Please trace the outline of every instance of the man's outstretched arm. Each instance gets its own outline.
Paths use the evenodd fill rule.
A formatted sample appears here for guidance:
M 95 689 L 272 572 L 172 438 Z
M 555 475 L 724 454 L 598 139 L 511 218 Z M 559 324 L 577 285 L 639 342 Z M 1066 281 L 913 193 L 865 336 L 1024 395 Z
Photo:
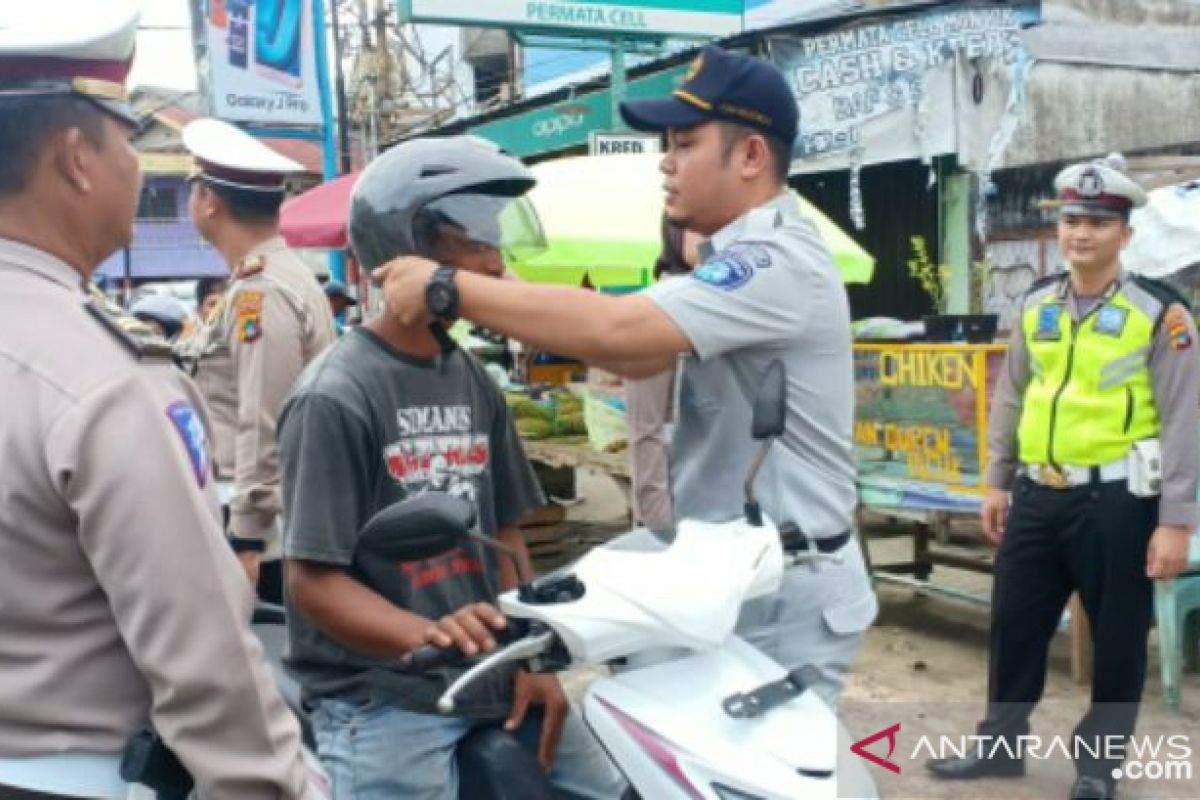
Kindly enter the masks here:
M 638 295 L 615 297 L 581 289 L 505 281 L 461 271 L 455 276 L 460 298 L 459 312 L 462 317 L 540 349 L 612 366 L 631 366 L 650 375 L 669 365 L 677 354 L 691 352 L 692 344 L 676 323 L 649 298 Z M 395 260 L 376 273 L 382 278 L 388 311 L 409 325 L 432 321 L 425 304 L 425 288 L 437 265 L 426 259 L 410 257 Z

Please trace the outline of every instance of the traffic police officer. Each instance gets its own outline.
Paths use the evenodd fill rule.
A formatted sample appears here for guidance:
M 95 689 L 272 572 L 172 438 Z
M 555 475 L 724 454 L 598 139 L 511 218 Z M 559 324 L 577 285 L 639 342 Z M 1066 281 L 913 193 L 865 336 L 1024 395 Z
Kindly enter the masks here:
M 193 775 L 205 798 L 301 798 L 306 786 L 297 725 L 274 687 L 248 623 L 253 598 L 221 534 L 202 415 L 195 387 L 170 361 L 169 349 L 142 346 L 84 290 L 85 282 L 107 255 L 129 244 L 140 187 L 137 154 L 127 141 L 138 122 L 123 93 L 136 35 L 137 11 L 124 0 L 44 0 L 0 5 L 0 306 L 0 475 L 0 798 L 125 797 L 118 760 L 131 735 L 151 722 Z
M 303 169 L 239 129 L 216 119 L 199 119 L 184 127 L 183 140 L 198 166 L 193 177 L 190 210 L 195 227 L 226 259 L 233 275 L 221 309 L 186 347 L 185 357 L 195 364 L 195 377 L 208 402 L 214 420 L 218 477 L 227 482 L 230 541 L 265 599 L 281 601 L 278 519 L 281 506 L 275 421 L 284 399 L 305 365 L 336 338 L 328 302 L 311 270 L 289 249 L 277 230 L 287 176 Z M 265 551 L 268 559 L 259 582 L 260 559 Z
M 1055 181 L 1060 209 L 1057 237 L 1070 269 L 1038 281 L 1026 295 L 995 394 L 989 432 L 990 461 L 983 515 L 984 532 L 1000 545 L 995 561 L 988 713 L 978 732 L 1004 742 L 960 758 L 929 762 L 933 773 L 946 779 L 1023 774 L 1024 764 L 1013 738 L 1029 732 L 1029 716 L 1043 691 L 1048 647 L 1070 593 L 1078 591 L 1092 627 L 1095 643 L 1091 709 L 1074 730 L 1080 744 L 1071 798 L 1112 798 L 1123 748 L 1093 757 L 1096 746 L 1133 733 L 1144 682 L 1153 579 L 1171 578 L 1186 565 L 1189 539 L 1196 526 L 1200 365 L 1197 361 L 1195 326 L 1184 301 L 1168 285 L 1122 271 L 1119 254 L 1131 237 L 1130 211 L 1146 202 L 1144 191 L 1123 173 L 1119 156 L 1063 169 Z
M 743 515 L 742 485 L 758 447 L 750 438 L 752 401 L 769 362 L 782 359 L 788 376 L 787 431 L 768 459 L 758 483 L 763 508 L 774 521 L 795 523 L 814 549 L 830 557 L 788 571 L 779 595 L 750 603 L 744 610 L 738 631 L 784 666 L 801 670 L 803 682 L 831 702 L 837 698 L 848 665 L 877 610 L 859 547 L 851 532 L 856 495 L 852 450 L 853 386 L 848 301 L 839 273 L 813 224 L 803 216 L 785 185 L 799 113 L 784 76 L 769 63 L 707 46 L 695 60 L 684 83 L 668 98 L 623 103 L 622 116 L 634 128 L 666 131 L 670 145 L 661 167 L 666 183 L 666 213 L 673 222 L 710 238 L 701 245 L 702 264 L 689 277 L 657 284 L 639 295 L 615 297 L 577 289 L 504 282 L 445 269 L 420 259 L 400 259 L 384 267 L 386 306 L 404 321 L 458 315 L 542 349 L 579 357 L 630 377 L 652 376 L 670 367 L 683 355 L 680 397 L 670 465 L 675 517 L 725 522 Z

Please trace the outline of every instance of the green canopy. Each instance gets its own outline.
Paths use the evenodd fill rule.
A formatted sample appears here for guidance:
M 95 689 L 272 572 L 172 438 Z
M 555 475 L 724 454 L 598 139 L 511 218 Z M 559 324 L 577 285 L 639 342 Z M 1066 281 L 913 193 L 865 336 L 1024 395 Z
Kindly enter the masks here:
M 653 266 L 661 248 L 662 176 L 658 168 L 660 156 L 648 154 L 565 158 L 542 163 L 533 167 L 538 183 L 528 196 L 536 210 L 544 231 L 547 247 L 531 256 L 509 255 L 509 265 L 526 281 L 579 285 L 585 277 L 597 288 L 641 288 L 651 283 Z M 873 276 L 874 258 L 811 204 L 797 195 L 803 213 L 814 222 L 832 253 L 846 283 L 868 283 Z

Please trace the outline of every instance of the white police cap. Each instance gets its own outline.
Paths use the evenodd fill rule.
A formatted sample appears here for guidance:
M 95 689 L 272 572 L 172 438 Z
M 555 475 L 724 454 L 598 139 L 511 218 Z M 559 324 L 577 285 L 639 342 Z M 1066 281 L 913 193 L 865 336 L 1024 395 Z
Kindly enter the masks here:
M 0 5 L 0 98 L 56 95 L 84 97 L 125 122 L 136 125 L 137 118 L 127 101 L 125 83 L 133 58 L 139 11 L 133 0 L 42 0 L 4 0 Z
M 1145 191 L 1125 173 L 1126 165 L 1123 157 L 1119 154 L 1111 154 L 1106 158 L 1070 166 L 1062 170 L 1053 182 L 1058 195 L 1059 214 L 1114 218 L 1127 218 L 1132 209 L 1146 204 L 1147 198 Z
M 280 154 L 246 132 L 226 122 L 212 118 L 201 118 L 188 123 L 182 131 L 183 144 L 196 160 L 196 171 L 193 176 L 217 184 L 241 190 L 265 192 L 283 192 L 287 176 L 304 171 L 304 166 Z

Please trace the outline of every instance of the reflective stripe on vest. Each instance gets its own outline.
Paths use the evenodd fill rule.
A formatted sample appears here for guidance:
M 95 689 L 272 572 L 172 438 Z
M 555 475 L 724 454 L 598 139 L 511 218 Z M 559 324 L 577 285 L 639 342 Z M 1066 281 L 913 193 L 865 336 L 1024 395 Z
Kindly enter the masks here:
M 1025 392 L 1018 434 L 1019 457 L 1022 462 L 1086 466 L 1101 465 L 1122 458 L 1136 441 L 1158 435 L 1159 419 L 1153 397 L 1148 361 L 1158 311 L 1150 306 L 1154 301 L 1131 302 L 1128 283 L 1096 307 L 1077 328 L 1065 299 L 1052 289 L 1026 307 L 1022 319 L 1022 327 L 1031 362 L 1031 380 Z

